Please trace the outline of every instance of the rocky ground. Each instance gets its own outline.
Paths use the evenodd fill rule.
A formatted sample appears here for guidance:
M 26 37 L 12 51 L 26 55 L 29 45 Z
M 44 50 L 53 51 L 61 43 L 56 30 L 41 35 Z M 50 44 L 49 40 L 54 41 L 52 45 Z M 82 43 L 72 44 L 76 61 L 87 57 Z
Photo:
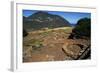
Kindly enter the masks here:
M 47 61 L 56 61 L 71 60 L 86 59 L 90 59 L 90 40 L 88 39 L 70 39 L 68 38 L 72 32 L 73 27 L 67 27 L 65 28 L 66 27 L 62 28 L 48 29 L 44 29 L 36 31 L 28 32 L 29 33 L 28 36 L 24 37 L 23 40 L 23 62 L 32 62 Z M 88 53 L 88 57 L 87 55 Z

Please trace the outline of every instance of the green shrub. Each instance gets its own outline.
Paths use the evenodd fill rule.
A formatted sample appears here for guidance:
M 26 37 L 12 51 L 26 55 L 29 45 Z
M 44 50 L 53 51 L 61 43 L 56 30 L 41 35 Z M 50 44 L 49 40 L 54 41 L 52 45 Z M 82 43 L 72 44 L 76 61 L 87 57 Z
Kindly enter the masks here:
M 90 37 L 90 32 L 91 34 L 90 30 L 91 32 L 91 20 L 87 18 L 83 18 L 85 19 L 80 19 L 77 24 L 74 30 L 77 35 L 85 36 Z
M 82 18 L 84 19 L 80 19 L 77 23 L 75 27 L 72 31 L 71 35 L 68 37 L 72 39 L 73 38 L 79 38 L 86 37 L 90 38 L 91 32 L 91 19 L 87 18 Z

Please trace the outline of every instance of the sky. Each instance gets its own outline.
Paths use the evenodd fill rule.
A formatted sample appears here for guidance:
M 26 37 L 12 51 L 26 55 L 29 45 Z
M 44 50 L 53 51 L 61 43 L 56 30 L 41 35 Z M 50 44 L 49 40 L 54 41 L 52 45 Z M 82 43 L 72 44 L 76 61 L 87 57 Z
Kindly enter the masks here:
M 72 24 L 76 24 L 79 19 L 84 18 L 91 18 L 91 13 L 77 12 L 68 12 L 54 11 L 44 11 L 50 13 L 51 14 L 58 15 L 64 18 Z M 39 11 L 33 10 L 23 10 L 23 16 L 27 17 Z

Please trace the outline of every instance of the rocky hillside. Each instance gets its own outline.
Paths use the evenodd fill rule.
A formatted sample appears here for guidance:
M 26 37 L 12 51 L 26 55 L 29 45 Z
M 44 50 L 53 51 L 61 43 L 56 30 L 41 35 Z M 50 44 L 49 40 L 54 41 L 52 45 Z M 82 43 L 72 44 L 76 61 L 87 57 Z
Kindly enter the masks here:
M 28 17 L 24 17 L 23 15 L 23 25 L 24 29 L 26 29 L 28 31 L 36 30 L 40 29 L 49 28 L 54 28 L 63 27 L 70 26 L 70 23 L 62 17 L 60 16 L 47 13 L 47 12 L 40 11 L 38 12 L 37 12 L 33 14 Z

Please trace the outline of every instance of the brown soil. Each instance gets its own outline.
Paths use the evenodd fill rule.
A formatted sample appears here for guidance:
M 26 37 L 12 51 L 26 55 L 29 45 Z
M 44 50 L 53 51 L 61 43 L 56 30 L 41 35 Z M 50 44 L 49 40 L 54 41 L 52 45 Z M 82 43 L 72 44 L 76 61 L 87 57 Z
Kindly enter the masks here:
M 75 56 L 77 52 L 78 54 L 80 50 L 81 51 L 82 49 L 81 48 L 77 49 L 78 48 L 74 49 L 73 50 L 74 46 L 72 49 L 70 48 L 68 49 L 68 53 L 70 54 L 66 54 L 62 49 L 64 46 L 65 48 L 67 43 L 67 45 L 69 44 L 73 44 L 71 45 L 76 44 L 81 44 L 85 46 L 91 43 L 90 42 L 89 40 L 81 39 L 76 40 L 72 39 L 68 39 L 68 37 L 72 31 L 72 28 L 68 29 L 67 28 L 65 32 L 65 29 L 51 30 L 47 32 L 44 32 L 48 30 L 41 31 L 43 32 L 37 31 L 29 32 L 29 35 L 23 39 L 23 62 L 32 62 L 47 61 L 59 61 L 68 60 L 72 60 L 74 59 L 73 56 L 69 56 L 71 55 L 70 52 L 71 51 L 74 53 Z M 35 45 L 39 45 L 42 44 L 42 46 L 39 46 L 39 47 L 35 49 L 34 46 Z M 32 41 L 35 40 L 37 41 Z

